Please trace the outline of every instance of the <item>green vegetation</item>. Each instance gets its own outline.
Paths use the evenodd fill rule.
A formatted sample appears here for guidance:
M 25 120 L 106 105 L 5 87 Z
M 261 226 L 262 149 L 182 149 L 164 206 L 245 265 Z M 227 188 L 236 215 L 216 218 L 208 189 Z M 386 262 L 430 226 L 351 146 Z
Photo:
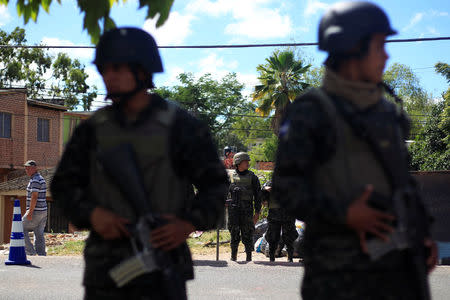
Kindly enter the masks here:
M 97 0 L 93 1 L 83 0 L 77 0 L 77 5 L 81 14 L 84 14 L 83 25 L 83 29 L 86 29 L 91 37 L 92 43 L 96 44 L 101 34 L 101 32 L 116 27 L 114 20 L 110 17 L 111 8 L 115 5 L 126 2 L 128 0 Z M 163 25 L 168 18 L 174 0 L 139 0 L 139 9 L 147 8 L 147 14 L 146 18 L 157 18 L 156 26 L 158 27 Z M 31 18 L 36 23 L 41 7 L 45 12 L 49 13 L 52 0 L 31 0 L 27 1 L 21 0 L 16 0 L 18 16 L 22 16 L 26 25 Z M 0 4 L 5 5 L 13 1 L 7 0 L 0 0 Z M 62 0 L 61 0 L 56 0 L 60 5 Z
M 47 254 L 51 256 L 65 256 L 78 255 L 82 255 L 83 249 L 84 251 L 85 241 L 83 240 L 78 240 L 74 241 L 66 241 L 62 243 L 62 245 L 51 246 L 49 247 L 48 248 Z

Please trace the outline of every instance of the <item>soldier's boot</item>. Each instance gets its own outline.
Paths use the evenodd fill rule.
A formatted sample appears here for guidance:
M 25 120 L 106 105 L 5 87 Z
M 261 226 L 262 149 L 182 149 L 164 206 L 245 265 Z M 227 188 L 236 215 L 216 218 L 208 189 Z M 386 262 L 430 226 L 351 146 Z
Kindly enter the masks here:
M 293 252 L 292 250 L 288 250 L 287 261 L 289 262 L 293 262 Z
M 237 254 L 238 250 L 236 249 L 232 249 L 231 254 L 231 261 L 236 261 L 237 259 Z
M 246 252 L 246 261 L 252 261 L 252 252 L 248 251 L 250 252 Z
M 269 256 L 270 262 L 274 262 L 275 260 L 275 251 L 273 251 L 269 250 Z

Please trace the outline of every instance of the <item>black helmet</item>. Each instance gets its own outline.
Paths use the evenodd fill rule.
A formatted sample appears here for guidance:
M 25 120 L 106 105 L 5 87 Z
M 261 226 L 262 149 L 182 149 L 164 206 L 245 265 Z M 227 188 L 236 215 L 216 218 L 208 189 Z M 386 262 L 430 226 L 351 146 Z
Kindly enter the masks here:
M 142 29 L 130 27 L 123 27 L 121 28 L 116 28 L 106 32 L 102 35 L 96 49 L 95 58 L 93 62 L 100 70 L 102 65 L 106 63 L 127 63 L 140 65 L 143 69 L 151 74 L 164 71 L 156 43 L 152 36 Z
M 329 8 L 321 19 L 319 27 L 319 49 L 326 51 L 331 54 L 342 54 L 354 48 L 362 39 L 375 33 L 383 33 L 388 35 L 392 35 L 397 33 L 390 25 L 388 17 L 382 9 L 376 5 L 369 2 L 342 2 L 334 5 Z

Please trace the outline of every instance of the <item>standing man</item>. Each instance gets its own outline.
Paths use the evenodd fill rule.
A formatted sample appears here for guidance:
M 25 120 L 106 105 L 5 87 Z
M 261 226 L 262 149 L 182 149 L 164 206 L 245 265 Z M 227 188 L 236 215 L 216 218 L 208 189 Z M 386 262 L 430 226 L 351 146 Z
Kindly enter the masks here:
M 26 208 L 26 212 L 22 218 L 24 233 L 24 237 L 26 253 L 28 255 L 35 255 L 46 256 L 44 230 L 46 225 L 47 217 L 46 186 L 45 180 L 37 170 L 37 163 L 33 160 L 29 160 L 24 164 L 26 173 L 30 178 L 27 188 Z M 29 236 L 30 231 L 34 231 L 34 238 L 35 246 L 31 242 Z
M 262 202 L 267 201 L 269 210 L 267 219 L 268 221 L 268 228 L 266 234 L 266 239 L 269 244 L 269 257 L 271 262 L 275 262 L 275 253 L 280 243 L 280 235 L 282 240 L 281 245 L 286 245 L 288 257 L 287 258 L 288 262 L 293 262 L 294 242 L 298 236 L 295 226 L 295 218 L 286 213 L 286 210 L 277 203 L 271 192 L 272 186 L 272 181 L 268 181 L 263 186 L 261 190 L 262 196 Z M 282 235 L 280 234 L 282 230 Z
M 242 241 L 245 247 L 246 257 L 246 261 L 252 261 L 252 252 L 254 248 L 253 241 L 254 226 L 259 218 L 261 207 L 261 203 L 259 195 L 261 189 L 259 179 L 252 171 L 248 170 L 250 158 L 248 154 L 244 152 L 239 152 L 234 155 L 233 162 L 235 168 L 230 175 L 229 199 L 230 198 L 228 209 L 228 226 L 231 236 L 231 260 L 235 262 L 237 258 L 238 246 L 242 235 Z
M 111 105 L 99 110 L 77 128 L 67 146 L 52 182 L 52 194 L 56 202 L 61 205 L 66 216 L 76 227 L 91 229 L 84 251 L 86 269 L 84 273 L 85 299 L 186 299 L 185 281 L 193 278 L 193 269 L 190 253 L 175 251 L 184 245 L 190 233 L 196 230 L 206 230 L 215 228 L 223 214 L 223 197 L 228 183 L 225 170 L 218 157 L 207 126 L 174 104 L 166 101 L 156 94 L 149 94 L 148 89 L 154 87 L 152 78 L 154 73 L 164 71 L 156 43 L 151 35 L 141 29 L 126 27 L 110 30 L 101 37 L 96 49 L 94 64 L 103 78 Z M 151 231 L 148 237 L 152 247 L 166 252 L 171 258 L 171 262 L 163 262 L 176 267 L 176 276 L 182 280 L 181 286 L 169 281 L 165 269 L 145 273 L 122 286 L 115 280 L 111 270 L 125 260 L 134 257 L 135 253 L 130 238 L 133 234 L 129 229 L 141 217 L 142 211 L 134 207 L 133 201 L 107 173 L 105 166 L 99 163 L 102 153 L 113 152 L 120 145 L 130 146 L 134 154 L 145 191 L 146 205 L 151 208 L 152 213 L 162 216 L 166 223 Z M 109 170 L 115 169 L 115 164 L 126 158 L 116 154 L 107 164 Z M 197 194 L 193 193 L 192 184 L 197 188 Z M 122 176 L 118 169 L 116 175 Z
M 305 267 L 302 289 L 302 299 L 430 299 L 427 273 L 433 269 L 436 263 L 436 247 L 430 236 L 429 219 L 412 178 L 408 171 L 408 156 L 405 140 L 409 134 L 409 121 L 401 107 L 386 100 L 383 95 L 382 75 L 388 56 L 385 50 L 386 37 L 395 34 L 384 11 L 374 4 L 367 2 L 344 2 L 332 5 L 322 18 L 319 27 L 319 49 L 328 52 L 325 73 L 321 88 L 311 90 L 297 99 L 289 108 L 282 123 L 273 186 L 276 200 L 297 218 L 306 222 L 304 263 Z

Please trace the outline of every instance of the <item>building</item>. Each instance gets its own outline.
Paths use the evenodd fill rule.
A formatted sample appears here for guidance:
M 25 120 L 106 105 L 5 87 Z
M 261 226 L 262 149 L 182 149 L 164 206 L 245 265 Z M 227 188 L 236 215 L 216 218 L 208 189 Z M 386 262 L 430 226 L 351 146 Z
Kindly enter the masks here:
M 0 182 L 11 179 L 10 174 L 22 174 L 13 171 L 22 171 L 24 162 L 31 159 L 35 160 L 41 169 L 45 169 L 55 167 L 60 157 L 63 150 L 62 136 L 63 116 L 67 109 L 60 100 L 48 101 L 27 99 L 26 89 L 5 89 L 0 91 Z
M 13 199 L 16 197 L 21 199 L 21 204 L 25 207 L 25 190 L 28 179 L 25 174 L 23 165 L 25 161 L 32 159 L 36 161 L 40 170 L 50 176 L 49 170 L 55 168 L 63 151 L 63 121 L 67 108 L 63 105 L 64 101 L 59 99 L 45 100 L 37 100 L 27 99 L 27 89 L 0 89 L 0 243 L 4 242 L 9 239 L 8 233 L 11 227 L 6 225 L 11 223 Z M 51 202 L 51 194 L 47 199 Z M 49 225 L 51 217 L 49 213 Z

